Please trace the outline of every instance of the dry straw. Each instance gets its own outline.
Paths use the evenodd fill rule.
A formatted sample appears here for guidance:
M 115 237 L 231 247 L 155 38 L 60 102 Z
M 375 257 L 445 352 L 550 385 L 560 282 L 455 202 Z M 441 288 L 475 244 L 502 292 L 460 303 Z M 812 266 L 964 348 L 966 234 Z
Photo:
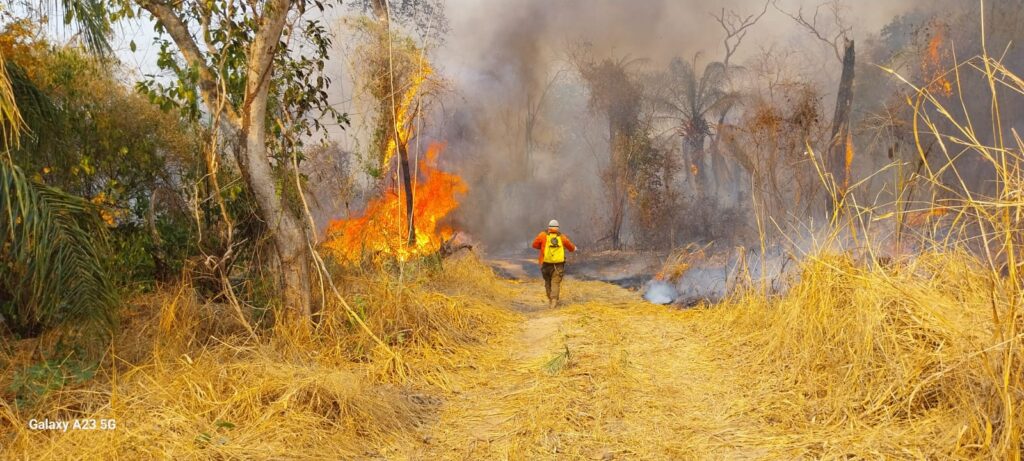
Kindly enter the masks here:
M 942 191 L 953 234 L 932 245 L 935 251 L 884 262 L 822 250 L 805 257 L 798 279 L 783 296 L 768 296 L 755 288 L 715 305 L 684 311 L 642 304 L 633 293 L 599 282 L 567 282 L 566 309 L 519 314 L 511 310 L 534 311 L 543 301 L 538 285 L 501 280 L 472 256 L 445 261 L 443 269 L 424 263 L 406 265 L 400 281 L 385 270 L 337 277 L 349 308 L 329 303 L 316 330 L 283 328 L 254 341 L 223 307 L 198 304 L 188 285 L 136 301 L 94 379 L 50 392 L 31 404 L 16 405 L 7 390 L 0 404 L 0 444 L 4 457 L 19 459 L 1001 459 L 1021 460 L 1024 432 L 1024 324 L 1019 266 L 1022 210 L 1019 137 L 1005 143 L 997 108 L 994 145 L 983 144 L 972 125 L 958 121 L 926 88 L 916 88 L 915 134 L 936 140 L 949 162 L 930 162 L 921 180 Z M 998 174 L 997 193 L 987 198 L 938 180 L 964 152 L 984 158 Z M 985 54 L 957 65 L 955 73 L 975 72 L 987 81 L 997 104 L 1000 91 L 1024 93 L 1024 81 Z M 5 345 L 0 359 L 3 390 L 45 350 L 46 341 Z M 91 418 L 115 418 L 117 431 L 29 431 L 28 419 Z M 352 320 L 352 311 L 387 347 L 402 354 L 404 373 L 389 371 L 390 356 Z M 874 219 L 874 210 L 860 209 L 852 199 L 847 221 L 855 225 Z

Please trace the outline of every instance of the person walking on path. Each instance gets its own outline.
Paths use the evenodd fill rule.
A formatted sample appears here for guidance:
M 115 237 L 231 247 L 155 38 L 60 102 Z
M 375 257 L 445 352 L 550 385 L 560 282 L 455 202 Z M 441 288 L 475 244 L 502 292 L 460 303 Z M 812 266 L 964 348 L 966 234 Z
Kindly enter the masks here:
M 550 308 L 556 307 L 558 303 L 561 282 L 564 276 L 566 251 L 573 252 L 577 249 L 567 236 L 559 231 L 559 224 L 557 220 L 551 220 L 546 230 L 537 235 L 531 247 L 540 250 L 539 259 L 541 270 L 545 283 L 545 287 Z

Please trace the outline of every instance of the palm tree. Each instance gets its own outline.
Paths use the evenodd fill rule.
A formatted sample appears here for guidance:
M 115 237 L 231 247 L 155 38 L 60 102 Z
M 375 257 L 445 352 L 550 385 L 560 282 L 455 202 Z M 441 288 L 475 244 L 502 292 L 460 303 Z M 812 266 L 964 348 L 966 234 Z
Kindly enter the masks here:
M 116 302 L 116 294 L 105 264 L 105 229 L 94 206 L 87 201 L 28 179 L 10 156 L 10 150 L 18 147 L 24 123 L 18 107 L 4 57 L 0 55 L 0 180 L 0 325 L 22 336 L 35 336 L 45 327 L 66 321 L 94 320 L 109 325 Z
M 667 118 L 674 119 L 682 140 L 682 150 L 685 162 L 698 168 L 701 192 L 709 192 L 703 189 L 713 185 L 714 173 L 723 162 L 710 158 L 705 148 L 706 139 L 713 134 L 712 127 L 708 120 L 711 115 L 719 115 L 719 124 L 724 120 L 725 114 L 739 101 L 739 93 L 728 90 L 728 68 L 722 62 L 713 62 L 706 65 L 699 78 L 695 70 L 699 53 L 690 63 L 677 57 L 671 61 L 667 71 L 656 75 L 658 94 L 653 98 L 655 105 L 665 113 Z
M 55 18 L 67 27 L 73 25 L 77 35 L 88 50 L 100 56 L 104 56 L 110 52 L 109 38 L 112 30 L 105 0 L 61 0 L 53 2 L 37 0 L 32 4 L 26 5 L 26 9 L 50 17 Z
M 22 118 L 17 106 L 10 78 L 6 70 L 6 62 L 2 53 L 0 53 L 0 150 L 7 150 L 8 146 L 17 145 L 20 138 L 20 133 L 23 123 Z
M 103 0 L 62 0 L 58 3 L 54 3 L 39 1 L 34 10 L 50 13 L 61 19 L 64 25 L 75 24 L 87 48 L 94 53 L 101 56 L 106 55 L 110 50 L 109 37 L 112 31 L 108 13 Z M 0 147 L 0 151 L 6 151 L 10 145 L 16 145 L 19 141 L 21 129 L 23 126 L 21 114 L 16 104 L 14 92 L 4 56 L 0 53 Z M 56 12 L 50 9 L 56 5 Z M 0 4 L 0 12 L 5 7 Z

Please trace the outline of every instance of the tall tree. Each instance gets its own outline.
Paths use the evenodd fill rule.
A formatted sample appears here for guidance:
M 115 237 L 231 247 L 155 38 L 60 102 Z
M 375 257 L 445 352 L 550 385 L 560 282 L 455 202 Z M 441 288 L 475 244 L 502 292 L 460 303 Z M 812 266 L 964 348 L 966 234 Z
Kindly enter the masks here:
M 608 125 L 610 153 L 609 165 L 603 175 L 611 205 L 609 238 L 615 250 L 622 249 L 622 228 L 626 214 L 631 182 L 636 169 L 630 168 L 634 156 L 647 150 L 650 143 L 644 126 L 641 121 L 641 113 L 644 96 L 640 81 L 629 69 L 633 61 L 626 58 L 615 60 L 608 58 L 598 61 L 593 60 L 586 48 L 574 51 L 573 60 L 576 68 L 585 81 L 590 92 L 590 108 L 606 117 Z
M 376 61 L 385 67 L 374 73 L 385 78 L 383 87 L 387 88 L 385 97 L 379 98 L 387 104 L 381 106 L 381 112 L 378 116 L 379 120 L 387 125 L 385 132 L 391 136 L 399 154 L 399 168 L 405 196 L 407 243 L 411 246 L 416 245 L 416 239 L 414 215 L 414 200 L 412 182 L 412 174 L 409 160 L 408 145 L 409 141 L 408 136 L 403 137 L 403 132 L 408 132 L 397 126 L 406 122 L 398 118 L 396 103 L 397 96 L 395 86 L 396 76 L 392 65 L 393 59 Z M 391 33 L 390 12 L 386 0 L 372 0 L 374 14 L 380 27 L 385 33 L 379 35 L 384 40 L 379 42 L 380 49 L 391 49 Z
M 375 170 L 384 170 L 393 153 L 398 153 L 398 169 L 405 202 L 407 244 L 416 244 L 413 175 L 408 146 L 416 134 L 413 128 L 417 119 L 422 116 L 425 100 L 430 92 L 430 77 L 433 71 L 426 59 L 426 46 L 417 43 L 402 30 L 419 35 L 421 42 L 429 40 L 442 41 L 448 28 L 443 6 L 436 0 L 360 0 L 354 4 L 372 16 L 373 24 L 356 23 L 366 33 L 369 42 L 359 52 L 361 70 L 367 80 L 368 91 L 377 106 L 374 141 L 371 148 L 380 151 L 381 164 L 373 165 Z
M 241 174 L 258 207 L 258 213 L 267 226 L 279 260 L 283 302 L 296 314 L 308 318 L 312 312 L 308 247 L 310 236 L 295 207 L 288 204 L 284 193 L 295 183 L 282 176 L 290 174 L 292 162 L 302 138 L 295 133 L 311 134 L 323 128 L 318 118 L 304 119 L 305 112 L 315 110 L 341 117 L 327 104 L 325 87 L 330 83 L 322 74 L 330 39 L 318 21 L 304 19 L 307 4 L 303 1 L 287 0 L 246 1 L 230 0 L 165 2 L 154 0 L 134 0 L 156 20 L 158 32 L 168 35 L 173 44 L 163 42 L 162 63 L 176 74 L 177 80 L 168 93 L 188 106 L 198 107 L 197 89 L 207 113 L 218 116 L 219 123 L 238 139 L 234 154 Z M 299 49 L 287 49 L 287 42 L 304 38 Z M 314 6 L 322 13 L 326 5 L 317 1 Z M 276 135 L 268 139 L 268 132 Z
M 792 19 L 803 29 L 831 49 L 842 66 L 834 118 L 832 122 L 832 136 L 825 148 L 825 169 L 831 179 L 831 195 L 827 198 L 826 211 L 830 219 L 834 219 L 850 182 L 850 165 L 853 159 L 852 137 L 850 133 L 850 112 L 852 107 L 855 57 L 854 42 L 850 38 L 852 27 L 845 22 L 842 13 L 842 4 L 837 0 L 831 0 L 818 5 L 809 18 L 805 15 L 802 7 L 794 13 L 785 11 L 773 0 L 775 8 Z M 830 14 L 821 15 L 823 9 Z
M 716 185 L 715 177 L 716 167 L 714 160 L 705 149 L 706 140 L 712 133 L 712 127 L 708 120 L 710 115 L 724 113 L 739 100 L 738 92 L 730 91 L 727 86 L 727 69 L 724 63 L 713 62 L 706 65 L 699 77 L 696 70 L 696 55 L 692 63 L 676 58 L 671 61 L 667 70 L 656 76 L 658 92 L 654 99 L 655 104 L 669 117 L 677 121 L 682 141 L 682 150 L 686 162 L 697 169 L 699 192 L 703 194 L 712 193 L 708 188 Z

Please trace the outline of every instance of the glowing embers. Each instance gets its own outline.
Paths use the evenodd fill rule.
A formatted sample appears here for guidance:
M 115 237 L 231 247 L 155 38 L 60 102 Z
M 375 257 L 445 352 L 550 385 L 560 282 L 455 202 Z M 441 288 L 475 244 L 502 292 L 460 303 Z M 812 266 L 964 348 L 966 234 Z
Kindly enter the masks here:
M 928 27 L 933 30 L 921 63 L 921 69 L 924 77 L 930 82 L 927 86 L 928 91 L 936 95 L 950 96 L 952 92 L 952 84 L 946 76 L 948 72 L 943 63 L 949 62 L 950 48 L 946 45 L 949 26 L 937 21 L 933 21 Z

